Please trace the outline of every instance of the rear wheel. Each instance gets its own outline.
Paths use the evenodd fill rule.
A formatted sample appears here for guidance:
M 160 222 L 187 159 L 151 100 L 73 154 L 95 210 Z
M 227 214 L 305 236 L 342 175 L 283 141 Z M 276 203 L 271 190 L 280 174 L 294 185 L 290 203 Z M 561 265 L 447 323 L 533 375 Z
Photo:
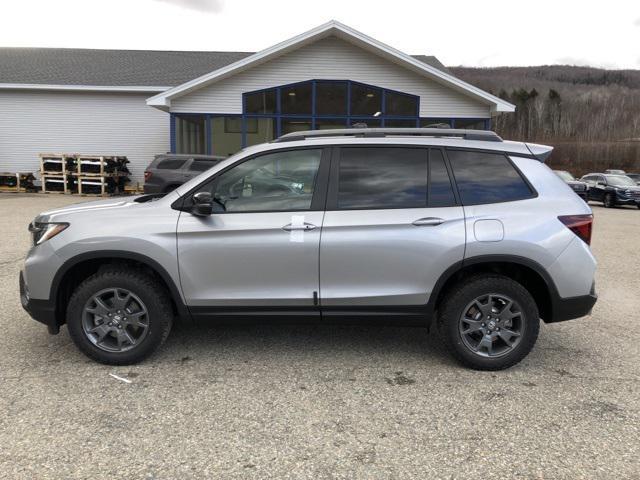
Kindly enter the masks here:
M 615 207 L 615 198 L 612 193 L 607 193 L 604 198 L 604 202 L 603 203 L 606 208 L 610 208 Z
M 102 363 L 120 365 L 137 363 L 152 354 L 166 339 L 170 331 L 173 318 L 172 306 L 167 299 L 168 294 L 162 285 L 152 277 L 142 272 L 125 267 L 110 267 L 93 275 L 80 284 L 71 297 L 67 311 L 67 324 L 71 338 L 81 351 L 91 358 Z
M 521 361 L 531 350 L 537 339 L 539 328 L 539 316 L 537 307 L 532 297 L 524 287 L 510 278 L 497 275 L 485 275 L 473 277 L 455 286 L 444 299 L 440 309 L 439 324 L 444 341 L 455 358 L 468 367 L 480 370 L 499 370 L 507 368 Z

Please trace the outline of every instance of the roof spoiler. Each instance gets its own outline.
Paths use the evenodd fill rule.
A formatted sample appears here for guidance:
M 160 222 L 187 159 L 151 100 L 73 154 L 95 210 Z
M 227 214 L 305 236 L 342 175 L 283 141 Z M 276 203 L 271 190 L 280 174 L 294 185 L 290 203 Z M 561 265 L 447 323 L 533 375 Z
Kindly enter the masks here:
M 554 147 L 545 145 L 530 143 L 525 143 L 525 145 L 534 157 L 544 164 L 552 152 Z

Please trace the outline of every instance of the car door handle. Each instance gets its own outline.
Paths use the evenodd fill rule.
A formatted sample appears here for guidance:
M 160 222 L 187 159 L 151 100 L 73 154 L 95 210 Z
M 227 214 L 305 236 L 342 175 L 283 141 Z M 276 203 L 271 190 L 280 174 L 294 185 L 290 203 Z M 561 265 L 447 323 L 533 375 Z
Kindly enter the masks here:
M 419 219 L 418 219 L 411 223 L 415 226 L 437 226 L 443 223 L 445 220 L 441 218 L 435 217 L 427 217 Z
M 313 230 L 317 228 L 316 225 L 311 224 L 305 222 L 304 224 L 300 225 L 298 225 L 288 224 L 282 227 L 283 230 L 288 231 L 308 231 Z

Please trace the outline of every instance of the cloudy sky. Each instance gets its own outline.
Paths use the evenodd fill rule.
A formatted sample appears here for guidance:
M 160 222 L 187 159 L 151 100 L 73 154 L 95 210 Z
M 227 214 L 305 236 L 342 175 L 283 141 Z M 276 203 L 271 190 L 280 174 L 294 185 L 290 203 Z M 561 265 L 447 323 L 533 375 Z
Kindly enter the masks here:
M 407 53 L 437 55 L 445 65 L 485 66 L 559 64 L 588 65 L 609 68 L 640 68 L 640 0 L 534 0 L 483 0 L 402 1 L 348 0 L 82 0 L 22 0 L 2 2 L 0 46 L 67 47 L 131 49 L 258 51 L 334 18 Z

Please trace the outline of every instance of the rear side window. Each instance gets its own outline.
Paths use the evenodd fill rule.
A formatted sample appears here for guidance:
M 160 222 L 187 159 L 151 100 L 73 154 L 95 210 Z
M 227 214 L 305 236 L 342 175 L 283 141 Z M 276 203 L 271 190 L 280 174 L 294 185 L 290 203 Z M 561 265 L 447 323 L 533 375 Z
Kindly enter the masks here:
M 177 169 L 181 168 L 184 164 L 186 160 L 187 159 L 166 159 L 162 160 L 157 164 L 155 168 L 160 169 Z
M 342 147 L 338 170 L 338 184 L 337 207 L 341 209 L 365 209 L 414 208 L 427 207 L 427 178 L 428 174 L 427 149 L 418 148 L 385 147 Z
M 189 165 L 189 170 L 192 171 L 202 172 L 207 170 L 211 168 L 217 164 L 219 162 L 208 160 L 202 160 L 194 159 L 190 166 Z
M 532 191 L 524 180 L 505 155 L 501 154 L 469 151 L 448 150 L 448 155 L 461 199 L 463 205 L 474 205 L 514 201 L 533 197 Z

